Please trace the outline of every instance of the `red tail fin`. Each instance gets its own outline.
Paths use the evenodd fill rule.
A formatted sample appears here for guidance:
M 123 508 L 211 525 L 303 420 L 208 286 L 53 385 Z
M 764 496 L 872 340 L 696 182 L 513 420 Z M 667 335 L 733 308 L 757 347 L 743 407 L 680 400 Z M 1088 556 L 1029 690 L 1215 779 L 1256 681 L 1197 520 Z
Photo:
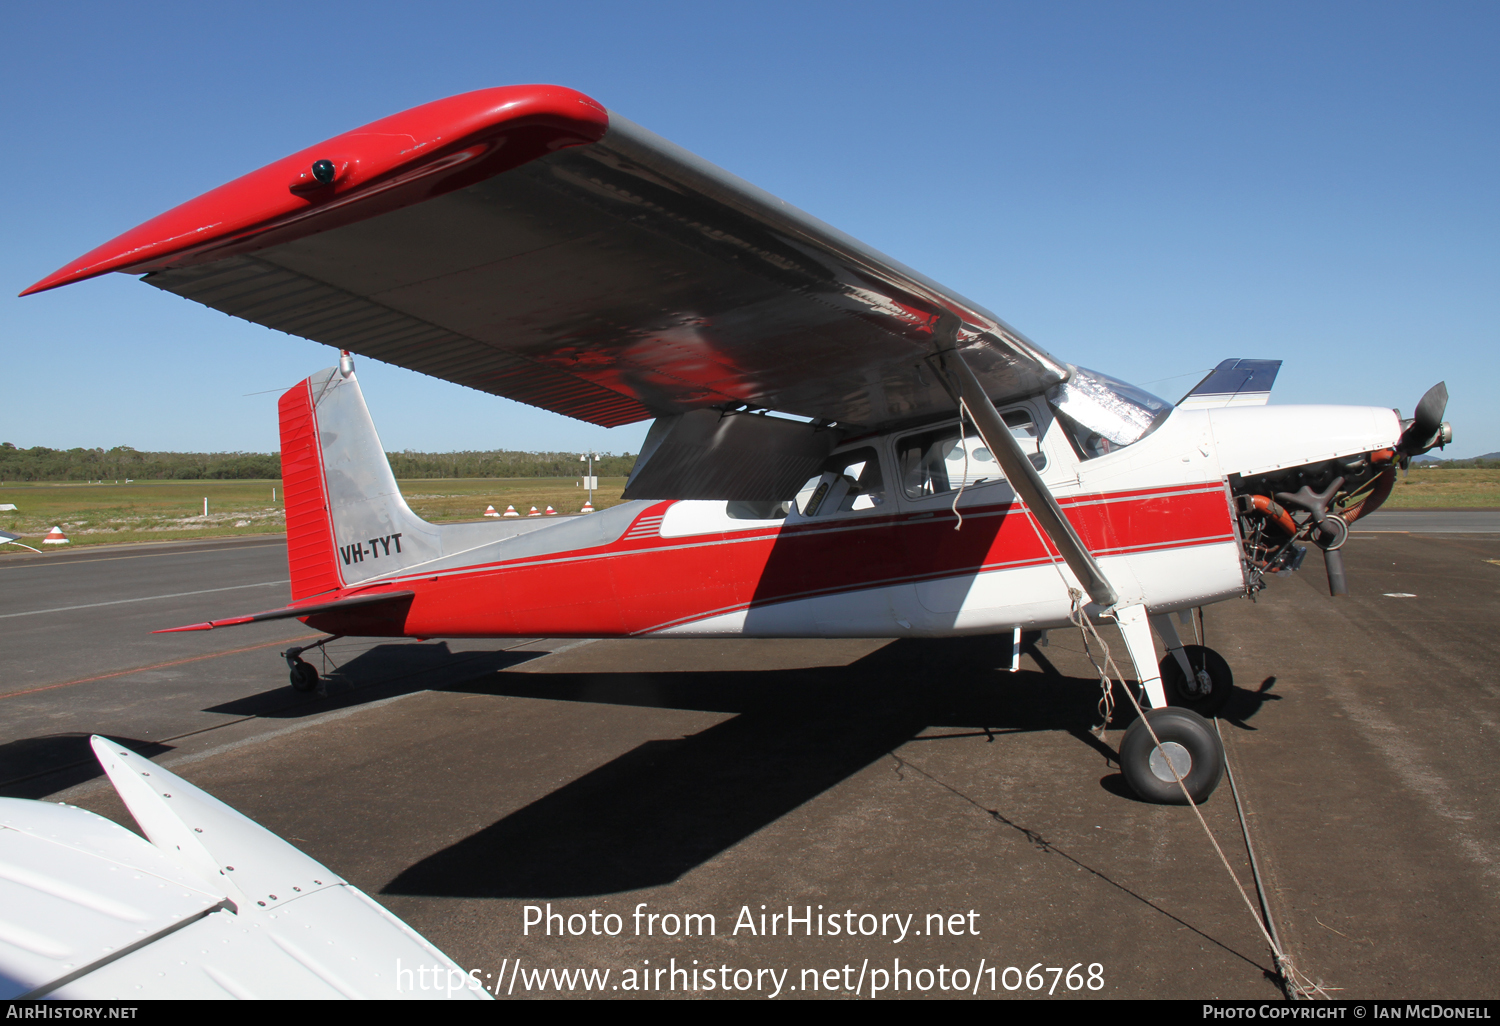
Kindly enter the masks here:
M 292 600 L 296 601 L 340 588 L 343 584 L 339 575 L 315 411 L 309 378 L 285 393 L 279 401 L 282 468 Z

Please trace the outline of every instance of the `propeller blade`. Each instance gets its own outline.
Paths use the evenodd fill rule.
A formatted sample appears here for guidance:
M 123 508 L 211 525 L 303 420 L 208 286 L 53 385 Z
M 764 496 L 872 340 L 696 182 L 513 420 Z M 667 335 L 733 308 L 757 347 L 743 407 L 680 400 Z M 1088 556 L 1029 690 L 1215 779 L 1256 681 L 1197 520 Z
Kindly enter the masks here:
M 1451 442 L 1451 429 L 1442 420 L 1448 400 L 1448 394 L 1445 382 L 1440 382 L 1427 391 L 1418 404 L 1414 417 L 1406 427 L 1397 444 L 1397 450 L 1407 457 L 1424 453 L 1433 447 Z
M 1324 551 L 1326 572 L 1331 596 L 1336 597 L 1348 595 L 1347 578 L 1341 550 L 1336 548 L 1331 548 Z

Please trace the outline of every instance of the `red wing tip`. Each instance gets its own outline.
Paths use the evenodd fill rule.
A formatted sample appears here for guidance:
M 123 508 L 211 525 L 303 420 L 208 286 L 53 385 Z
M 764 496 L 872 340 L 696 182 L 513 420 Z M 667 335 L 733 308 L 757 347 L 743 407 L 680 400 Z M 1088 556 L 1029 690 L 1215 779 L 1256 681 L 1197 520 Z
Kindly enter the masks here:
M 22 291 L 18 294 L 18 298 L 48 290 L 59 286 L 67 282 L 55 274 L 43 279 Z
M 61 268 L 30 286 L 18 294 L 18 298 L 46 291 L 87 279 L 104 275 L 110 271 L 111 267 L 97 267 L 97 260 L 84 267 L 76 267 L 76 261 Z
M 608 131 L 608 110 L 590 97 L 566 87 L 534 84 L 476 90 L 423 104 L 354 129 L 255 170 L 145 222 L 86 253 L 18 294 L 25 296 L 127 268 L 160 270 L 171 259 L 236 239 L 252 228 L 283 224 L 288 217 L 306 213 L 312 200 L 287 187 L 288 180 L 311 160 L 326 154 L 345 155 L 359 168 L 334 188 L 346 202 L 378 192 L 390 175 L 420 167 L 430 157 L 410 152 L 409 141 L 419 138 L 442 143 L 437 151 L 488 139 L 505 131 L 508 122 L 536 117 L 551 125 L 560 146 L 597 141 Z

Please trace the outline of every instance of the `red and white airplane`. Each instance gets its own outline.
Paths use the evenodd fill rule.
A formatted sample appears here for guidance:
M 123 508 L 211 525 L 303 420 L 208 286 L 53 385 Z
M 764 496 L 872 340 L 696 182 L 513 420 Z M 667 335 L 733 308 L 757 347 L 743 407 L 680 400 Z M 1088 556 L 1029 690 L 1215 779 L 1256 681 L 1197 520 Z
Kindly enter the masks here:
M 338 366 L 316 373 L 280 399 L 291 591 L 289 607 L 176 629 L 193 631 L 291 616 L 338 637 L 930 637 L 1060 628 L 1081 614 L 1118 623 L 1151 709 L 1122 740 L 1122 770 L 1141 796 L 1166 802 L 1206 798 L 1221 777 L 1222 748 L 1206 720 L 1229 697 L 1231 671 L 1214 652 L 1181 643 L 1169 614 L 1257 591 L 1265 574 L 1297 568 L 1308 541 L 1324 549 L 1332 592 L 1345 589 L 1340 548 L 1351 521 L 1381 505 L 1402 462 L 1450 439 L 1443 386 L 1431 389 L 1410 421 L 1385 408 L 1264 405 L 1279 362 L 1228 360 L 1176 406 L 1113 378 L 1059 361 L 984 308 L 564 87 L 516 86 L 471 92 L 411 109 L 308 148 L 192 200 L 110 241 L 29 288 L 29 294 L 117 270 L 224 312 L 345 350 Z M 351 351 L 608 427 L 655 417 L 621 505 L 587 517 L 434 526 L 413 514 L 398 491 L 353 370 Z M 318 675 L 296 650 L 286 653 L 295 686 L 312 688 Z M 1169 654 L 1157 666 L 1152 626 Z

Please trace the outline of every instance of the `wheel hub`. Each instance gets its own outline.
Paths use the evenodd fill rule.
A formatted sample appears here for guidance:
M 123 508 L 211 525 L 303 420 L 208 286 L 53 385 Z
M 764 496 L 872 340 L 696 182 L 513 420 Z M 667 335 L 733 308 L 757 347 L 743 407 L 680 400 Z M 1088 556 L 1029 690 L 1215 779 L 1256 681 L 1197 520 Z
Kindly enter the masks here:
M 1178 778 L 1185 780 L 1192 770 L 1192 756 L 1186 747 L 1174 741 L 1166 741 L 1152 751 L 1148 760 L 1149 769 L 1154 776 L 1166 783 L 1175 783 Z
M 1196 672 L 1191 686 L 1195 695 L 1201 696 L 1205 696 L 1211 693 L 1212 689 L 1212 678 L 1205 669 L 1199 669 Z

